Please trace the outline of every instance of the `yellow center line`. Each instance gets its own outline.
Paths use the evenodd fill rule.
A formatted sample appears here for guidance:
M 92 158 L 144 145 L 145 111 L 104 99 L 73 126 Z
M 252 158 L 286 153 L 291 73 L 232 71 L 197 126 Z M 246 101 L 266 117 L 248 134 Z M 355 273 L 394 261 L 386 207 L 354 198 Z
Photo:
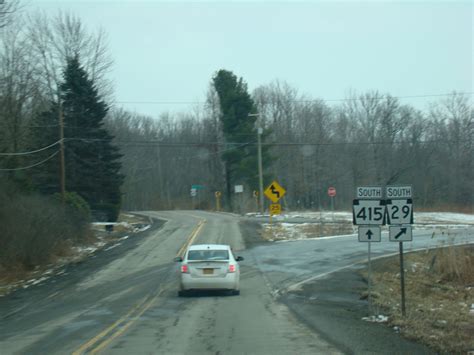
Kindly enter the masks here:
M 182 246 L 179 250 L 176 256 L 178 257 L 183 255 L 185 251 L 193 242 L 197 236 L 200 232 L 206 222 L 206 220 L 205 219 L 200 221 L 191 234 L 186 242 Z
M 90 354 L 96 354 L 103 350 L 114 340 L 121 335 L 141 317 L 144 312 L 150 308 L 163 292 L 163 288 L 158 294 L 145 304 L 141 310 L 129 321 L 125 324 L 113 334 L 105 340 L 99 345 L 95 348 L 91 350 Z
M 149 296 L 145 297 L 138 303 L 126 314 L 115 322 L 110 326 L 101 332 L 82 346 L 72 353 L 72 355 L 79 355 L 84 353 L 87 349 L 91 347 L 115 328 L 123 322 L 134 312 L 142 306 L 146 301 L 148 297 Z
M 72 355 L 81 355 L 88 351 L 92 354 L 95 354 L 101 351 L 111 343 L 115 339 L 121 335 L 132 325 L 138 320 L 145 311 L 149 309 L 164 291 L 162 288 L 155 296 L 150 299 L 150 295 L 148 295 L 130 309 L 131 310 L 115 322 L 73 352 Z M 177 256 L 181 256 L 189 245 L 191 245 L 203 227 L 207 220 L 201 220 L 192 232 L 186 241 L 179 250 Z M 120 326 L 121 327 L 114 332 L 113 331 Z M 99 343 L 99 345 L 94 348 L 94 346 Z

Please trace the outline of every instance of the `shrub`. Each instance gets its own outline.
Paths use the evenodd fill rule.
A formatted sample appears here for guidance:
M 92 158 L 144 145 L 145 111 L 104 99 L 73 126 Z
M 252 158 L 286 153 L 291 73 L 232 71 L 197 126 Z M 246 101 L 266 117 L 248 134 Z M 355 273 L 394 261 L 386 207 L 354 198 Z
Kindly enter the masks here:
M 53 197 L 47 197 L 39 195 L 28 195 L 20 193 L 10 186 L 3 185 L 0 189 L 0 223 L 1 227 L 0 236 L 0 267 L 7 269 L 17 268 L 30 269 L 50 263 L 57 256 L 63 254 L 70 245 L 80 243 L 90 236 L 89 226 L 85 217 L 76 209 L 63 205 Z
M 91 212 L 90 208 L 88 204 L 80 195 L 75 192 L 65 192 L 65 203 L 75 211 L 79 213 L 79 215 L 83 216 L 85 219 L 90 220 L 91 216 Z M 62 197 L 60 193 L 56 193 L 54 196 L 56 200 L 61 201 Z

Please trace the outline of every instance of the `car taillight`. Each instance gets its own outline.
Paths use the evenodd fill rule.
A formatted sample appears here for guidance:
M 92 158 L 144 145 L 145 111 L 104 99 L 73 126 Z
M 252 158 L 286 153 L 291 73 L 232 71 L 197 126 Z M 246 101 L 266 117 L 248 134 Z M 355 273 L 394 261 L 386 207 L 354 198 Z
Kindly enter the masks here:
M 229 267 L 229 271 L 230 273 L 234 273 L 236 270 L 236 266 L 232 264 L 230 264 Z
M 184 273 L 188 273 L 189 271 L 188 265 L 184 264 L 182 265 L 181 266 L 181 272 Z

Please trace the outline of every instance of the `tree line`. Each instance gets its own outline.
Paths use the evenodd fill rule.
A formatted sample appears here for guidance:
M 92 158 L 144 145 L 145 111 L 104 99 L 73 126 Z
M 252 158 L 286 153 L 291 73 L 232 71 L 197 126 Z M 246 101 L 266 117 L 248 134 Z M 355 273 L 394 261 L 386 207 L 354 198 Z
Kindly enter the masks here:
M 23 193 L 39 193 L 45 195 L 60 193 L 63 201 L 70 201 L 72 195 L 78 206 L 86 202 L 94 218 L 113 221 L 117 219 L 121 206 L 121 156 L 110 134 L 104 127 L 104 121 L 109 110 L 112 88 L 106 76 L 111 64 L 103 31 L 92 33 L 85 28 L 79 18 L 70 14 L 60 13 L 56 16 L 40 14 L 5 20 L 1 34 L 0 65 L 0 179 L 4 182 L 15 183 Z
M 337 189 L 336 208 L 349 210 L 357 186 L 409 184 L 413 186 L 415 206 L 427 209 L 453 209 L 471 212 L 474 204 L 474 186 L 471 182 L 474 177 L 474 133 L 472 99 L 470 95 L 454 92 L 434 101 L 428 110 L 423 111 L 404 103 L 402 99 L 378 92 L 354 93 L 337 104 L 330 105 L 323 100 L 308 98 L 284 82 L 277 81 L 257 88 L 248 98 L 239 119 L 248 129 L 234 127 L 231 134 L 225 133 L 228 128 L 226 102 L 222 103 L 220 88 L 214 85 L 223 72 L 235 79 L 236 87 L 246 87 L 245 82 L 229 71 L 218 71 L 210 82 L 206 104 L 190 112 L 174 115 L 164 114 L 158 119 L 120 109 L 114 110 L 109 116 L 108 124 L 124 154 L 124 206 L 129 209 L 216 208 L 215 191 L 223 192 L 225 206 L 238 211 L 241 204 L 246 212 L 258 209 L 253 191 L 258 191 L 256 153 L 257 136 L 254 116 L 247 116 L 252 112 L 259 114 L 260 123 L 264 129 L 263 145 L 265 149 L 263 165 L 265 187 L 275 179 L 288 191 L 282 202 L 287 209 L 327 209 L 332 205 L 326 190 L 331 186 Z M 226 173 L 226 166 L 229 162 L 237 172 L 230 180 Z M 233 193 L 234 184 L 243 184 L 245 188 L 243 195 Z M 194 198 L 189 192 L 193 185 L 203 186 Z M 246 155 L 247 159 L 239 159 L 238 154 Z M 236 166 L 233 160 L 234 155 L 238 157 Z M 238 112 L 231 108 L 231 114 Z
M 422 111 L 387 93 L 378 92 L 354 93 L 334 104 L 300 94 L 298 90 L 281 81 L 274 81 L 249 92 L 246 81 L 230 70 L 217 68 L 210 80 L 205 104 L 177 114 L 166 113 L 153 117 L 128 111 L 113 104 L 113 88 L 106 75 L 112 64 L 103 31 L 89 32 L 75 16 L 61 13 L 53 17 L 41 14 L 12 21 L 2 28 L 0 70 L 0 178 L 14 183 L 24 190 L 50 194 L 60 191 L 58 142 L 60 138 L 59 115 L 64 114 L 64 130 L 66 189 L 86 200 L 93 210 L 105 210 L 109 219 L 115 219 L 120 208 L 130 210 L 216 207 L 216 192 L 221 192 L 222 205 L 226 210 L 249 211 L 258 209 L 254 191 L 258 191 L 257 148 L 257 126 L 262 127 L 263 173 L 264 186 L 276 179 L 287 191 L 282 205 L 288 209 L 317 209 L 329 207 L 328 186 L 337 188 L 336 208 L 349 208 L 357 185 L 411 184 L 415 192 L 415 207 L 472 210 L 474 190 L 472 96 L 455 92 L 435 100 L 429 109 Z M 235 185 L 244 185 L 244 193 L 235 194 Z M 193 186 L 200 186 L 193 197 L 191 192 Z

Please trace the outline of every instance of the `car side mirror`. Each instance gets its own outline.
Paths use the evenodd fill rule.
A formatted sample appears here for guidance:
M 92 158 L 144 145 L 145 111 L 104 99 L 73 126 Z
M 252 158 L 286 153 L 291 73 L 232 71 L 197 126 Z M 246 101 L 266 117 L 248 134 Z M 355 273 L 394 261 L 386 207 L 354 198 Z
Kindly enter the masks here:
M 180 256 L 176 257 L 173 259 L 175 262 L 182 262 L 183 260 L 184 259 Z
M 245 259 L 241 256 L 237 256 L 236 261 L 242 261 Z

